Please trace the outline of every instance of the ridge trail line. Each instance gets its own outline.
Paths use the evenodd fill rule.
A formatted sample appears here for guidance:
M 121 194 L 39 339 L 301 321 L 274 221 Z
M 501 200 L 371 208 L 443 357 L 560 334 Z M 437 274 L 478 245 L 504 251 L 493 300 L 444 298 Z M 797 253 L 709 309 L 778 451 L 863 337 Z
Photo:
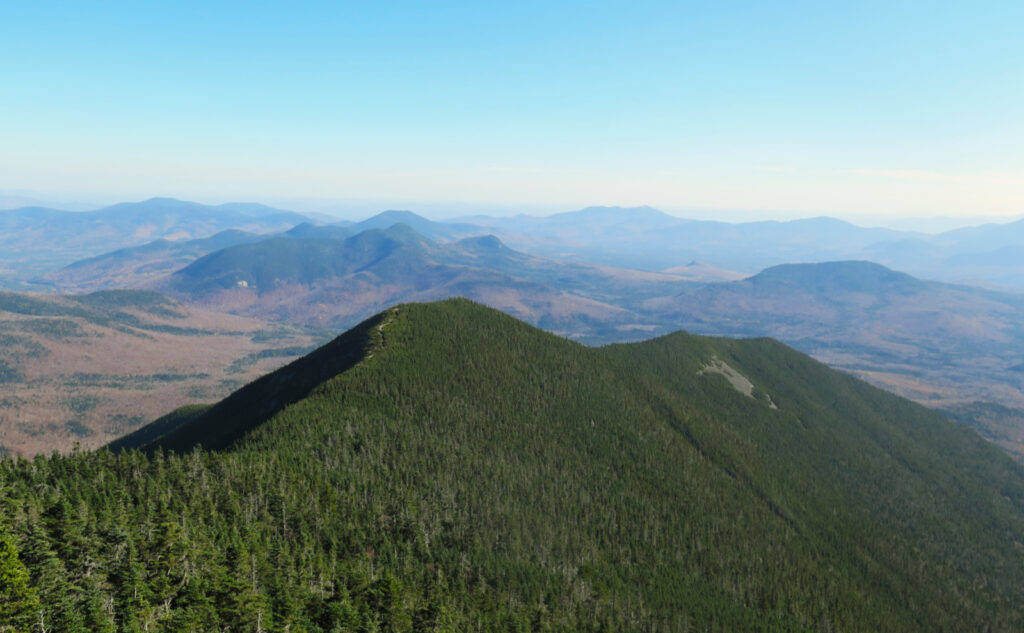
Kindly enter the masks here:
M 384 339 L 383 332 L 384 328 L 392 323 L 398 312 L 397 307 L 387 311 L 386 316 L 382 319 L 380 323 L 375 326 L 376 340 L 372 339 L 370 347 L 366 355 L 366 359 L 372 358 L 375 352 L 383 348 L 384 344 Z

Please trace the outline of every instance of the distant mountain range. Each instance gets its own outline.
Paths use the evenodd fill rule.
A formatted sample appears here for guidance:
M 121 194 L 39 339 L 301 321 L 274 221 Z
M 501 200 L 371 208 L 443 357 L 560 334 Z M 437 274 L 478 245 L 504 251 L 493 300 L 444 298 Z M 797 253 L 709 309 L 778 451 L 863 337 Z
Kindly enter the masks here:
M 638 325 L 638 317 L 623 301 L 611 302 L 604 300 L 622 291 L 637 300 L 670 292 L 686 282 L 672 275 L 607 270 L 590 266 L 568 264 L 531 256 L 509 249 L 494 237 L 477 237 L 441 244 L 424 237 L 403 223 L 385 229 L 369 229 L 343 239 L 286 236 L 230 247 L 208 254 L 151 287 L 174 297 L 209 308 L 295 323 L 343 328 L 397 302 L 463 296 L 475 298 L 556 332 L 567 335 L 607 340 L 621 337 L 615 333 Z
M 611 207 L 594 207 L 542 218 L 519 216 L 508 218 L 475 217 L 470 220 L 491 229 L 511 246 L 544 255 L 646 270 L 665 270 L 696 259 L 724 268 L 754 272 L 775 264 L 798 261 L 818 261 L 851 258 L 872 244 L 897 238 L 906 234 L 885 229 L 865 229 L 833 218 L 818 218 L 785 222 L 766 221 L 733 224 L 724 222 L 689 220 L 670 216 L 650 207 L 627 208 Z
M 962 418 L 977 410 L 981 431 L 1024 455 L 1024 429 L 994 431 L 992 411 L 972 403 L 990 403 L 1014 412 L 1024 411 L 1021 373 L 1004 370 L 1024 363 L 1022 295 L 925 281 L 866 261 L 784 264 L 811 256 L 851 255 L 899 261 L 934 278 L 982 277 L 987 285 L 1010 287 L 1024 279 L 1020 246 L 1022 222 L 962 229 L 933 236 L 861 228 L 831 219 L 735 224 L 681 220 L 647 207 L 628 209 L 603 207 L 539 218 L 466 218 L 458 222 L 435 222 L 407 211 L 387 211 L 362 222 L 317 225 L 305 221 L 278 232 L 261 234 L 233 229 L 195 240 L 159 240 L 79 261 L 40 278 L 52 288 L 81 292 L 123 286 L 155 289 L 197 306 L 263 319 L 341 330 L 394 303 L 467 296 L 549 330 L 588 343 L 636 340 L 684 328 L 699 333 L 735 336 L 772 336 L 882 386 Z M 223 213 L 272 218 L 278 215 L 264 206 L 224 205 Z M 759 261 L 777 263 L 754 276 L 738 271 Z M 167 210 L 179 204 L 201 215 L 198 205 L 156 200 L 148 203 Z M 123 206 L 108 213 L 132 215 L 142 207 Z M 608 266 L 609 261 L 633 263 L 637 268 Z
M 513 218 L 478 216 L 459 220 L 487 227 L 512 247 L 546 256 L 648 270 L 665 270 L 695 259 L 726 269 L 753 273 L 777 264 L 858 259 L 870 260 L 926 278 L 1024 291 L 1024 220 L 954 230 L 936 235 L 863 227 L 826 217 L 781 222 L 769 221 L 738 223 L 689 220 L 670 216 L 652 208 L 595 207 L 546 217 L 517 216 Z
M 309 219 L 305 216 L 260 205 L 235 203 L 211 206 L 165 198 L 154 198 L 142 202 L 118 204 L 93 211 L 73 212 L 35 207 L 26 207 L 0 212 L 0 272 L 5 272 L 8 286 L 16 285 L 79 259 L 130 246 L 139 245 L 158 239 L 172 240 L 207 237 L 223 230 L 232 229 L 260 233 L 284 230 Z
M 1024 220 L 959 229 L 935 235 L 858 226 L 828 217 L 779 222 L 770 221 L 737 223 L 690 220 L 671 216 L 652 208 L 595 207 L 544 217 L 525 216 L 505 217 L 474 216 L 445 222 L 434 222 L 409 211 L 386 211 L 358 223 L 340 222 L 329 228 L 353 235 L 369 228 L 385 229 L 402 222 L 431 240 L 443 242 L 492 233 L 514 249 L 555 260 L 650 271 L 672 270 L 696 259 L 712 269 L 750 274 L 778 264 L 846 260 L 869 260 L 928 279 L 1024 292 Z M 306 216 L 253 204 L 229 204 L 212 207 L 169 199 L 154 199 L 143 202 L 122 204 L 87 213 L 73 213 L 37 208 L 0 211 L 0 246 L 8 247 L 1 261 L 0 282 L 21 288 L 30 277 L 42 277 L 77 259 L 162 238 L 172 240 L 206 237 L 230 228 L 255 233 L 281 232 L 311 219 Z

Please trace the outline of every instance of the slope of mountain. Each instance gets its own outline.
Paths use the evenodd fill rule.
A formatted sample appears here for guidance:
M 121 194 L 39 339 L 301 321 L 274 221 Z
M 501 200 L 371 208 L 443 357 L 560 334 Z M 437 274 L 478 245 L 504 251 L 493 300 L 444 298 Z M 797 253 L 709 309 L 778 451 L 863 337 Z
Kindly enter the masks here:
M 918 293 L 926 288 L 938 286 L 917 279 L 905 273 L 892 270 L 880 265 L 864 261 L 840 261 L 811 264 L 787 264 L 771 267 L 750 278 L 748 283 L 762 292 L 773 293 L 789 289 L 815 295 L 834 295 L 842 293 L 868 293 L 875 296 L 885 297 Z
M 57 271 L 43 275 L 39 281 L 62 293 L 79 293 L 110 289 L 139 287 L 172 273 L 206 254 L 232 246 L 266 239 L 266 236 L 233 229 L 229 229 L 209 237 L 190 240 L 171 241 L 162 239 L 138 246 L 120 249 L 94 257 L 77 261 Z
M 943 263 L 956 267 L 964 267 L 985 266 L 1010 268 L 1024 266 L 1024 256 L 1021 252 L 1019 244 L 990 250 L 980 250 L 975 252 L 951 256 Z
M 662 271 L 668 274 L 677 275 L 691 281 L 702 282 L 731 281 L 736 281 L 748 277 L 749 275 L 735 271 L 715 267 L 699 260 L 695 260 L 685 265 L 673 267 Z
M 979 226 L 956 229 L 942 233 L 935 237 L 933 241 L 937 244 L 953 248 L 960 252 L 982 252 L 1008 246 L 1018 246 L 1024 242 L 1024 218 L 1013 222 L 1005 223 L 992 223 Z
M 958 280 L 970 284 L 987 286 L 998 289 L 1008 289 L 1024 293 L 1024 238 L 1017 243 L 992 250 L 983 250 L 951 256 L 939 263 L 939 268 L 950 271 L 949 276 L 955 275 Z
M 308 350 L 318 339 L 295 327 L 212 313 L 178 304 L 149 291 L 107 291 L 88 295 L 64 297 L 3 292 L 0 296 L 0 453 L 31 454 L 70 450 L 75 443 L 96 447 L 161 415 L 171 407 L 213 399 Z
M 875 244 L 869 250 L 869 258 L 923 277 L 1024 292 L 1024 220 L 1002 224 L 991 224 L 954 230 L 930 237 Z
M 232 229 L 226 230 L 209 237 L 190 240 L 170 240 L 160 239 L 138 246 L 124 248 L 74 262 L 58 270 L 41 276 L 35 283 L 44 284 L 62 293 L 78 293 L 102 290 L 146 287 L 151 282 L 179 270 L 203 256 L 228 247 L 256 242 L 276 237 L 343 239 L 352 235 L 352 231 L 337 225 L 320 226 L 302 222 L 286 231 L 272 234 L 258 234 Z
M 1019 373 L 1006 370 L 1024 360 L 1024 296 L 925 281 L 867 262 L 837 262 L 822 264 L 785 265 L 772 268 L 743 281 L 706 285 L 674 296 L 649 300 L 646 307 L 692 332 L 731 336 L 773 336 L 833 366 L 851 371 L 867 380 L 934 407 L 946 407 L 979 400 L 1015 407 L 1024 406 L 1024 381 Z
M 348 334 L 204 412 L 181 414 L 186 423 L 150 446 L 219 445 L 220 452 L 85 454 L 34 462 L 2 462 L 0 534 L 25 569 L 22 596 L 37 588 L 44 625 L 72 632 L 118 626 L 170 630 L 608 631 L 612 630 L 843 631 L 1019 631 L 1023 624 L 1024 471 L 970 430 L 824 366 L 776 342 L 719 340 L 676 334 L 641 344 L 596 349 L 579 346 L 462 300 L 439 304 L 400 306 L 361 324 Z M 710 369 L 723 367 L 751 382 L 750 396 Z
M 0 261 L 7 270 L 0 270 L 10 283 L 30 279 L 85 257 L 95 256 L 111 249 L 138 245 L 161 238 L 171 240 L 206 237 L 229 228 L 258 233 L 284 230 L 308 219 L 301 215 L 252 204 L 231 204 L 211 206 L 165 198 L 154 198 L 139 203 L 123 203 L 88 212 L 70 212 L 36 208 L 25 208 L 0 212 Z
M 304 222 L 285 232 L 284 236 L 300 238 L 342 239 L 352 236 L 355 232 L 347 225 L 334 224 L 325 226 Z

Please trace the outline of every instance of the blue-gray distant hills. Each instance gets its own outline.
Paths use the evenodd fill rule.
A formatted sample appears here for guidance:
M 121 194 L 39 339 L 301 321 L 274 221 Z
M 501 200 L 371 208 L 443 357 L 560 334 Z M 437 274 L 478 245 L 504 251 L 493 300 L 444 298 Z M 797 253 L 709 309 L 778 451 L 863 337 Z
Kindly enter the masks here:
M 641 317 L 629 308 L 630 303 L 679 290 L 688 283 L 675 275 L 615 271 L 579 264 L 569 264 L 532 256 L 510 249 L 494 236 L 472 237 L 445 243 L 435 242 L 402 223 L 383 229 L 368 229 L 347 237 L 331 238 L 332 230 L 302 229 L 300 238 L 290 233 L 257 242 L 237 245 L 206 254 L 153 287 L 174 297 L 213 308 L 294 323 L 342 329 L 396 302 L 469 296 L 563 335 L 612 341 L 638 325 Z
M 886 229 L 864 228 L 839 220 L 825 217 L 781 222 L 772 221 L 733 223 L 676 218 L 652 208 L 594 207 L 541 218 L 522 216 L 511 218 L 472 217 L 465 220 L 494 229 L 511 246 L 550 256 L 571 257 L 587 262 L 650 270 L 664 270 L 692 260 L 703 260 L 724 268 L 755 272 L 771 265 L 796 261 L 821 261 L 855 257 L 871 244 L 916 235 Z
M 332 238 L 403 223 L 438 243 L 491 234 L 516 250 L 556 260 L 648 271 L 676 270 L 690 261 L 703 262 L 709 269 L 749 275 L 777 264 L 845 260 L 869 260 L 925 278 L 1024 292 L 1024 221 L 959 229 L 936 235 L 857 226 L 834 218 L 822 217 L 782 222 L 770 221 L 731 223 L 678 218 L 652 208 L 594 207 L 545 217 L 524 216 L 506 217 L 472 216 L 455 221 L 435 222 L 409 211 L 389 210 L 360 222 L 308 228 L 333 231 Z M 53 274 L 56 269 L 81 258 L 162 238 L 172 240 L 206 237 L 230 228 L 255 233 L 281 232 L 310 221 L 306 216 L 251 204 L 231 204 L 212 207 L 168 199 L 156 199 L 115 206 L 84 214 L 34 208 L 0 212 L 0 247 L 6 247 L 4 259 L 18 264 L 14 281 Z M 16 287 L 10 276 L 0 271 L 0 283 Z
M 544 256 L 647 270 L 666 270 L 691 260 L 701 260 L 719 268 L 754 273 L 777 264 L 858 259 L 870 260 L 926 278 L 1024 291 L 1024 220 L 959 229 L 935 235 L 878 228 L 865 228 L 832 218 L 824 217 L 786 221 L 765 221 L 738 223 L 690 220 L 671 216 L 650 207 L 596 207 L 545 217 L 519 216 L 508 218 L 477 216 L 461 220 L 487 227 L 511 246 Z
M 0 211 L 0 263 L 10 270 L 6 285 L 13 286 L 10 277 L 20 281 L 81 259 L 124 247 L 139 245 L 159 239 L 185 239 L 206 237 L 228 229 L 259 233 L 281 231 L 308 220 L 306 216 L 257 204 L 235 203 L 212 206 L 167 198 L 153 198 L 142 202 L 118 204 L 88 212 L 72 212 L 36 207 Z
M 266 235 L 233 229 L 229 229 L 204 238 L 171 241 L 163 238 L 139 246 L 127 247 L 78 261 L 53 272 L 41 276 L 37 283 L 67 291 L 85 292 L 113 288 L 136 287 L 170 274 L 209 253 L 236 245 L 268 239 Z

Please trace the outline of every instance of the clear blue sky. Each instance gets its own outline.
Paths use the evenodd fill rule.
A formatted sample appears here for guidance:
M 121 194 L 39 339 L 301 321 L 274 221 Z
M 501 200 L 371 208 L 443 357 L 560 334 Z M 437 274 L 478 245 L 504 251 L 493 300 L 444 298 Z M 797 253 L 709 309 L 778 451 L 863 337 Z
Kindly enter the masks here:
M 888 2 L 236 2 L 0 2 L 0 190 L 110 194 L 126 198 L 165 195 L 201 200 L 319 197 L 550 204 L 651 204 L 655 206 L 782 210 L 799 215 L 1021 215 L 1024 209 L 1024 2 Z

